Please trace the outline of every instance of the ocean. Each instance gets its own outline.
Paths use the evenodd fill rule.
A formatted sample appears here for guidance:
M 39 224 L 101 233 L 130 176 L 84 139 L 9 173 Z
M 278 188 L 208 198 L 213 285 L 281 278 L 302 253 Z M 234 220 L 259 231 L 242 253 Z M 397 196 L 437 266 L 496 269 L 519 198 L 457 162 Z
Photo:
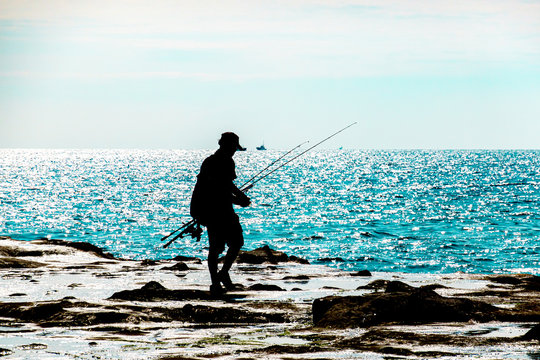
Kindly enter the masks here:
M 314 150 L 297 159 L 256 184 L 248 193 L 252 200 L 251 207 L 236 209 L 244 228 L 245 250 L 265 245 L 307 259 L 311 262 L 351 270 L 420 273 L 540 273 L 540 151 L 450 151 Z M 179 255 L 206 257 L 208 241 L 205 233 L 200 243 L 190 238 L 179 239 L 165 250 L 160 238 L 189 220 L 189 202 L 201 161 L 214 150 L 24 150 L 0 149 L 0 235 L 29 241 L 42 237 L 90 242 L 119 257 L 133 259 L 169 259 Z M 238 186 L 286 152 L 269 150 L 238 152 L 235 156 Z

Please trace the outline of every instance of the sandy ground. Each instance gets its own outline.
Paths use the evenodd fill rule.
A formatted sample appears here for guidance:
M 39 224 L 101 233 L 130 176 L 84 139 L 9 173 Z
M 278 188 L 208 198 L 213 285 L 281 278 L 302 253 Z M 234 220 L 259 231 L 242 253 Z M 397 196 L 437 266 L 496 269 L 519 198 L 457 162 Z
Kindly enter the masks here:
M 208 293 L 209 279 L 205 264 L 198 259 L 156 261 L 134 261 L 114 259 L 91 247 L 81 249 L 45 241 L 23 242 L 4 237 L 0 241 L 0 356 L 9 359 L 366 359 L 412 358 L 540 359 L 540 344 L 537 339 L 522 339 L 540 320 L 539 291 L 534 287 L 525 289 L 517 285 L 525 275 L 505 276 L 460 274 L 439 275 L 392 273 L 373 273 L 368 277 L 324 266 L 285 262 L 254 264 L 241 263 L 234 266 L 231 277 L 244 288 L 215 299 Z M 437 284 L 434 291 L 445 297 L 460 297 L 478 300 L 504 310 L 524 309 L 520 316 L 485 322 L 476 321 L 411 324 L 397 320 L 369 326 L 335 327 L 314 325 L 312 309 L 314 300 L 330 296 L 364 296 L 383 291 L 388 281 L 399 281 L 415 287 Z M 131 290 L 146 289 L 140 293 Z

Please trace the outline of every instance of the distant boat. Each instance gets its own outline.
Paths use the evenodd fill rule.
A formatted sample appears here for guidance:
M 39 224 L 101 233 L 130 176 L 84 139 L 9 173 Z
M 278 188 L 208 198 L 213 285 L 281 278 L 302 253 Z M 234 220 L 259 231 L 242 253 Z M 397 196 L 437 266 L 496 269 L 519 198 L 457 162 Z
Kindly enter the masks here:
M 256 147 L 257 150 L 266 150 L 266 147 L 264 146 L 264 142 L 261 146 Z

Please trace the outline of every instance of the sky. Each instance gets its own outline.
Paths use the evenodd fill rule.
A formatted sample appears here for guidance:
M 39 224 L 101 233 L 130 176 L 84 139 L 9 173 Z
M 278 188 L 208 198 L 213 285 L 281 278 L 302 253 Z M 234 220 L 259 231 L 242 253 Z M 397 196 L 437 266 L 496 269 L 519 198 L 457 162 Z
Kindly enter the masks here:
M 0 148 L 83 148 L 214 149 L 222 131 L 236 131 L 242 144 L 251 149 L 263 143 L 269 148 L 288 149 L 308 139 L 314 143 L 353 122 L 358 123 L 324 146 L 363 149 L 540 149 L 540 0 L 273 0 L 241 1 L 173 0 L 50 0 L 46 1 L 0 0 Z

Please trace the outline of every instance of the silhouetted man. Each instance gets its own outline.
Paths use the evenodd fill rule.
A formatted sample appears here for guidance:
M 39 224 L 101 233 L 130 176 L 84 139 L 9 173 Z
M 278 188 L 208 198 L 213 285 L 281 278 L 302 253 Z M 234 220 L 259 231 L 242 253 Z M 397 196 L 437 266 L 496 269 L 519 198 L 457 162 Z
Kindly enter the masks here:
M 239 252 L 244 243 L 243 232 L 239 219 L 233 208 L 233 203 L 245 207 L 250 205 L 250 199 L 234 185 L 233 181 L 236 177 L 233 156 L 237 150 L 245 150 L 239 143 L 239 137 L 230 131 L 222 134 L 221 138 L 218 143 L 220 147 L 215 153 L 204 160 L 199 173 L 191 201 L 191 215 L 202 225 L 207 227 L 209 243 L 208 265 L 212 284 L 209 290 L 214 294 L 219 294 L 225 292 L 221 284 L 228 290 L 235 289 L 229 275 L 229 271 Z M 218 273 L 218 258 L 225 248 L 225 243 L 229 247 L 221 270 Z

